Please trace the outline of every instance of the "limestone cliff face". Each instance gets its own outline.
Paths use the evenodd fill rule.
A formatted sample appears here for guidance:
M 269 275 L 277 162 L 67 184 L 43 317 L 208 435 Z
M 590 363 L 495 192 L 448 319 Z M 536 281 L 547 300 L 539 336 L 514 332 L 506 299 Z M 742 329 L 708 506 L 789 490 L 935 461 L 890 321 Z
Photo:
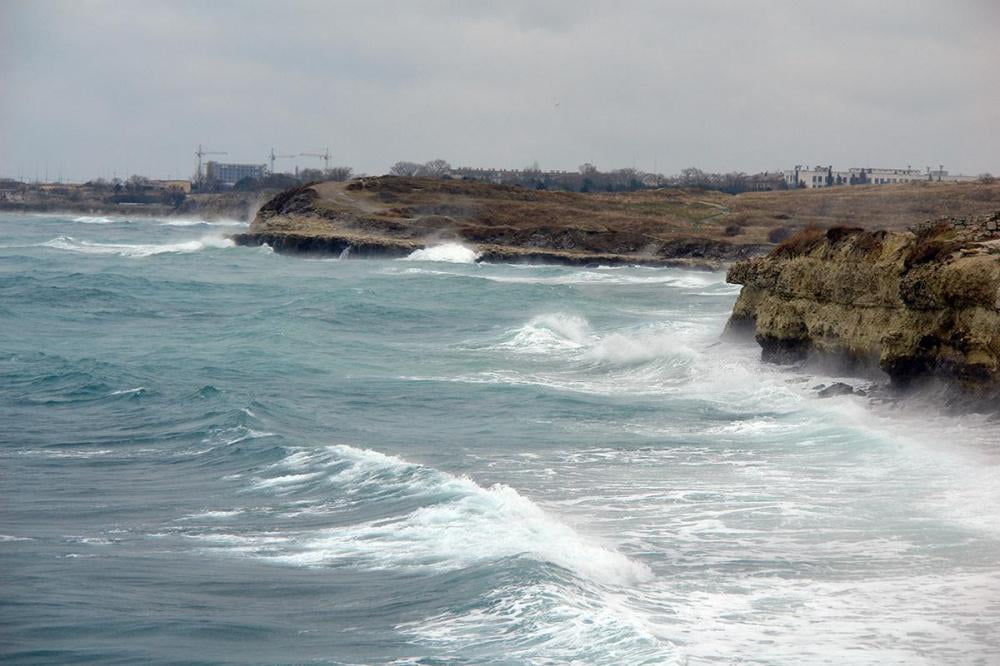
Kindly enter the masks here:
M 734 264 L 728 272 L 728 282 L 744 285 L 726 330 L 732 333 L 752 333 L 761 346 L 764 360 L 790 362 L 812 356 L 840 358 L 858 366 L 877 366 L 899 387 L 924 379 L 938 377 L 953 381 L 970 393 L 984 397 L 1000 394 L 1000 215 L 996 214 L 968 226 L 947 222 L 926 225 L 917 232 L 867 232 L 857 229 L 806 230 L 766 255 Z

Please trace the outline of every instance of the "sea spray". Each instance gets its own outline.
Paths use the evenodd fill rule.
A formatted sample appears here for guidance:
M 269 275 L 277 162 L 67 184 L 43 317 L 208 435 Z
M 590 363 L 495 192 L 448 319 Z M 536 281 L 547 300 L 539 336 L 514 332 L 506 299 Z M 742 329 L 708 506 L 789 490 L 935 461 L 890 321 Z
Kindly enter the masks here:
M 342 445 L 328 448 L 324 452 L 298 450 L 271 468 L 276 473 L 253 480 L 254 490 L 283 493 L 295 490 L 314 490 L 322 479 L 362 502 L 367 494 L 419 497 L 423 505 L 411 512 L 387 518 L 305 534 L 299 532 L 287 552 L 275 553 L 270 547 L 265 554 L 269 559 L 294 564 L 311 565 L 366 562 L 371 568 L 433 568 L 445 570 L 470 566 L 477 562 L 524 556 L 558 565 L 596 582 L 628 586 L 652 578 L 649 568 L 580 533 L 509 486 L 498 484 L 485 488 L 470 480 L 372 451 Z
M 414 251 L 403 259 L 411 261 L 426 261 L 456 263 L 474 263 L 481 254 L 458 243 L 449 242 Z
M 70 236 L 60 236 L 40 244 L 42 246 L 60 250 L 97 255 L 115 255 L 126 257 L 140 258 L 167 253 L 187 253 L 196 252 L 207 249 L 230 248 L 236 246 L 232 240 L 221 237 L 207 236 L 197 240 L 159 244 L 144 244 L 102 243 L 78 240 Z

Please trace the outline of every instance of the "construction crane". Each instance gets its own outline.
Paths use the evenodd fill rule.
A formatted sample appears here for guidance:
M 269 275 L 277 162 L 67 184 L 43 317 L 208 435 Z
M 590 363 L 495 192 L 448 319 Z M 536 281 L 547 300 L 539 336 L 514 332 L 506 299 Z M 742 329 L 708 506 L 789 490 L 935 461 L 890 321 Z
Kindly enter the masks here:
M 324 160 L 324 167 L 325 171 L 329 171 L 329 165 L 330 155 L 329 148 L 326 148 L 324 154 L 314 153 L 300 153 L 300 156 L 306 156 L 320 158 Z
M 272 148 L 269 155 L 270 167 L 270 173 L 273 174 L 274 172 L 274 164 L 276 159 L 293 158 L 297 155 L 276 154 L 275 150 Z
M 202 162 L 203 156 L 212 155 L 227 155 L 227 152 L 220 152 L 216 151 L 212 152 L 204 150 L 202 145 L 200 143 L 196 152 L 195 153 L 198 159 L 197 174 L 197 178 L 200 185 L 203 177 Z

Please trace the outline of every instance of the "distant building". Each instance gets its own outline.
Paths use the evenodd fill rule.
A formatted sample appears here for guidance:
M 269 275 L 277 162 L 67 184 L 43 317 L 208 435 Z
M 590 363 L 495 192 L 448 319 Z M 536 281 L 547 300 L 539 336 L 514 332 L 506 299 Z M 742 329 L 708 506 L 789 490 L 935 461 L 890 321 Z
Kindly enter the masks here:
M 166 191 L 179 191 L 187 194 L 191 193 L 192 185 L 190 181 L 186 180 L 149 180 L 148 185 L 154 189 Z
M 24 192 L 22 187 L 16 187 L 0 186 L 0 202 L 19 202 L 24 200 Z
M 782 190 L 788 188 L 781 172 L 764 172 L 750 175 L 746 177 L 743 187 L 745 191 L 752 192 Z
M 926 179 L 937 182 L 970 182 L 979 180 L 979 176 L 974 176 L 955 174 L 951 174 L 946 170 L 939 169 L 937 170 L 929 170 Z
M 848 180 L 847 184 L 874 184 L 879 185 L 909 183 L 929 180 L 927 175 L 915 169 L 861 168 L 851 168 L 847 173 Z
M 211 182 L 215 182 L 227 186 L 232 186 L 245 178 L 262 179 L 267 175 L 266 164 L 250 164 L 222 163 L 214 161 L 209 161 L 206 166 L 206 179 Z
M 944 182 L 968 182 L 976 180 L 975 176 L 954 175 L 942 170 L 929 170 L 925 172 L 910 168 L 903 169 L 885 168 L 851 168 L 847 170 L 835 170 L 830 166 L 820 166 L 810 167 L 797 165 L 794 169 L 783 171 L 784 180 L 789 188 L 804 188 L 808 189 L 846 185 L 886 185 L 927 181 Z

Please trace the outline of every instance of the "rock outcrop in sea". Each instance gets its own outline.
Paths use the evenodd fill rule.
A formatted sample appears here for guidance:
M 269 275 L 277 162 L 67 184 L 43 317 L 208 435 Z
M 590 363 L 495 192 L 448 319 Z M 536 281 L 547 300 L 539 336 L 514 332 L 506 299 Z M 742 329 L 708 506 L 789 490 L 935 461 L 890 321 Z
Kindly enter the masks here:
M 765 361 L 796 362 L 811 358 L 837 359 L 855 370 L 881 369 L 895 387 L 906 388 L 939 378 L 962 389 L 962 395 L 985 399 L 1000 397 L 1000 212 L 983 217 L 929 221 L 908 232 L 866 231 L 856 228 L 807 229 L 763 256 L 737 262 L 729 269 L 727 280 L 743 287 L 726 329 L 731 334 L 752 334 L 760 345 Z

